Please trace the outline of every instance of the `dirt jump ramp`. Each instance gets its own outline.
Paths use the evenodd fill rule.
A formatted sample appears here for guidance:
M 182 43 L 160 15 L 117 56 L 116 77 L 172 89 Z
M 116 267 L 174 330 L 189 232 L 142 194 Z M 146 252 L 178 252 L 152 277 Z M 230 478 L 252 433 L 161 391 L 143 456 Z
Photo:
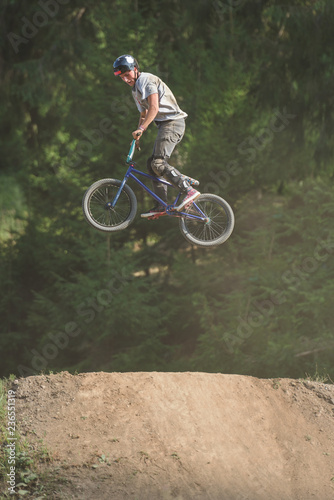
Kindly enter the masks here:
M 87 373 L 74 376 L 66 372 L 57 374 L 30 377 L 17 381 L 17 416 L 21 431 L 30 442 L 43 442 L 53 459 L 47 467 L 67 480 L 62 482 L 54 494 L 54 499 L 110 500 L 334 500 L 334 386 L 321 383 L 286 379 L 258 379 L 246 376 L 199 373 Z

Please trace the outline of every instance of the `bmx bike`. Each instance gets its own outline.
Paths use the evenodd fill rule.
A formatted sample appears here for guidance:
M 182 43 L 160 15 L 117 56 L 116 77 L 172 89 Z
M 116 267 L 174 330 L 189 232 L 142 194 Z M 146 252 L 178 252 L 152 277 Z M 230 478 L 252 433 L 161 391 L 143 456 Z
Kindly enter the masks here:
M 149 218 L 158 218 L 163 216 L 178 217 L 180 231 L 187 241 L 199 246 L 210 247 L 222 244 L 230 237 L 234 227 L 234 214 L 229 204 L 222 198 L 214 194 L 201 194 L 195 201 L 191 202 L 179 211 L 177 210 L 179 201 L 183 194 L 178 192 L 172 204 L 167 204 L 139 179 L 138 175 L 174 188 L 172 184 L 162 178 L 153 176 L 136 169 L 133 160 L 136 140 L 132 140 L 126 162 L 129 166 L 122 181 L 110 178 L 98 180 L 90 186 L 84 194 L 82 204 L 84 216 L 90 225 L 99 230 L 108 233 L 125 229 L 133 222 L 137 211 L 137 201 L 134 191 L 126 184 L 129 179 L 133 180 L 161 205 L 165 207 L 167 211 Z M 198 181 L 187 176 L 182 176 L 192 185 L 199 185 Z

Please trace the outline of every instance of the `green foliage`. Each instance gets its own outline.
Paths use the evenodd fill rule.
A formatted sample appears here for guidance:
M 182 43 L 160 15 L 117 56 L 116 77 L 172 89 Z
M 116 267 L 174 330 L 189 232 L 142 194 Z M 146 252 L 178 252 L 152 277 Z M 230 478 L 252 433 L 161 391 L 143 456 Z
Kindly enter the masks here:
M 0 382 L 0 481 L 0 490 L 3 494 L 2 499 L 9 498 L 14 494 L 9 491 L 9 476 L 14 470 L 15 484 L 15 493 L 20 498 L 26 495 L 37 500 L 41 500 L 49 497 L 55 490 L 56 483 L 61 478 L 54 478 L 50 473 L 42 474 L 40 468 L 40 463 L 50 462 L 51 459 L 48 451 L 43 444 L 41 439 L 38 445 L 30 445 L 27 440 L 22 437 L 18 429 L 15 432 L 15 441 L 9 436 L 8 421 L 8 408 L 7 404 L 8 390 L 12 388 L 13 375 L 8 379 L 1 379 Z M 12 409 L 16 407 L 11 406 Z
M 331 374 L 333 363 L 332 321 L 329 305 L 333 287 L 332 277 L 334 272 L 333 252 L 334 243 L 331 219 L 334 207 L 331 188 L 320 181 L 293 186 L 289 195 L 282 197 L 267 195 L 261 200 L 261 207 L 249 194 L 240 204 L 237 218 L 239 226 L 232 241 L 234 266 L 232 273 L 234 283 L 230 290 L 221 285 L 221 292 L 215 291 L 210 280 L 207 290 L 200 295 L 196 292 L 195 296 L 202 304 L 200 319 L 203 333 L 199 336 L 196 354 L 193 359 L 193 368 L 201 370 L 234 372 L 237 365 L 239 373 L 252 373 L 258 376 L 298 376 L 306 370 L 311 372 L 316 364 Z M 221 267 L 222 283 L 229 282 L 230 270 Z
M 314 364 L 330 372 L 332 364 L 331 337 L 332 257 L 322 249 L 317 260 L 314 254 L 318 241 L 331 242 L 333 207 L 331 188 L 333 176 L 333 55 L 331 48 L 334 7 L 329 1 L 263 2 L 178 1 L 99 2 L 74 0 L 59 7 L 58 12 L 22 41 L 25 31 L 23 18 L 32 22 L 40 4 L 7 0 L 1 9 L 1 82 L 0 127 L 3 140 L 0 181 L 0 294 L 2 373 L 32 374 L 41 370 L 199 370 L 247 373 L 263 376 L 301 376 L 314 370 Z M 93 231 L 82 218 L 81 200 L 85 190 L 93 181 L 105 177 L 122 177 L 127 150 L 138 116 L 129 88 L 112 75 L 112 62 L 121 53 L 134 53 L 142 70 L 158 74 L 172 88 L 181 106 L 188 114 L 186 135 L 171 160 L 180 170 L 200 179 L 202 192 L 220 194 L 232 204 L 238 218 L 235 231 L 227 244 L 212 250 L 191 248 L 182 240 L 175 221 L 146 222 L 137 217 L 130 229 L 107 237 Z M 156 135 L 153 124 L 142 139 L 142 151 L 135 156 L 143 170 Z M 140 209 L 146 209 L 151 200 L 136 188 Z M 271 314 L 258 312 L 263 303 Z

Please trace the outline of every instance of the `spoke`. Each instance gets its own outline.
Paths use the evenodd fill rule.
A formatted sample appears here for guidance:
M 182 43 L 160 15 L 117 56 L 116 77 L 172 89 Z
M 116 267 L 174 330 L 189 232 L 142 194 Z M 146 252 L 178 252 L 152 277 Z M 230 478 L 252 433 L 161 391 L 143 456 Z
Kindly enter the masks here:
M 213 241 L 217 239 L 225 232 L 228 225 L 228 218 L 224 208 L 220 205 L 211 201 L 196 201 L 196 205 L 192 205 L 189 209 L 188 213 L 202 217 L 203 215 L 209 220 L 207 221 L 193 218 L 189 218 L 185 221 L 189 232 L 197 239 L 204 241 Z
M 95 197 L 97 202 L 105 203 L 106 199 L 105 198 L 105 193 L 102 192 L 102 190 L 98 190 L 93 193 L 92 198 Z
M 111 184 L 96 189 L 92 194 L 89 201 L 89 209 L 92 219 L 96 221 L 99 225 L 108 226 L 110 227 L 119 225 L 125 221 L 129 214 L 130 210 L 130 203 L 129 198 L 126 192 L 122 191 L 117 202 L 116 206 L 113 208 L 107 205 L 112 202 L 115 196 L 118 191 L 119 187 Z

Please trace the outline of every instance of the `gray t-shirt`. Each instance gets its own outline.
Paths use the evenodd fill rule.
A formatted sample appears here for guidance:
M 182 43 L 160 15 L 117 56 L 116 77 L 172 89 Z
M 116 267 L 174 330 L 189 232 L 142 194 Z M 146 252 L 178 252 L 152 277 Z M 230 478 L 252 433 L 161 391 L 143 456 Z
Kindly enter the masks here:
M 132 90 L 132 94 L 136 103 L 139 113 L 149 109 L 148 96 L 152 94 L 158 93 L 159 101 L 159 110 L 154 121 L 175 120 L 188 117 L 188 115 L 180 109 L 172 92 L 166 84 L 158 77 L 149 73 L 141 72 Z

